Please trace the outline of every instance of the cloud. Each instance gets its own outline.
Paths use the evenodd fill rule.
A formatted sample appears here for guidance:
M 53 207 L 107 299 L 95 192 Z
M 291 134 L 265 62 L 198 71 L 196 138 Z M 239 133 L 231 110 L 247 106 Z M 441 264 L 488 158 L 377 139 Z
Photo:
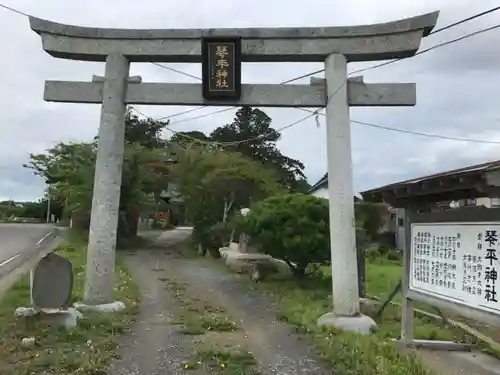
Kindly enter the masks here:
M 324 0 L 309 0 L 306 5 L 283 0 L 268 1 L 265 7 L 257 6 L 255 1 L 243 0 L 237 2 L 228 0 L 171 2 L 149 0 L 146 7 L 133 0 L 88 1 L 73 3 L 61 0 L 53 0 L 49 3 L 32 0 L 18 0 L 9 4 L 33 15 L 63 23 L 91 26 L 125 28 L 193 28 L 350 25 L 390 21 L 434 10 L 441 10 L 438 28 L 497 5 L 493 0 L 471 2 L 467 0 L 411 0 L 389 1 L 353 0 L 341 3 Z M 30 153 L 39 152 L 60 141 L 88 140 L 96 134 L 99 118 L 99 105 L 45 103 L 42 98 L 45 79 L 90 80 L 93 74 L 103 74 L 103 64 L 55 59 L 41 51 L 40 37 L 30 30 L 27 19 L 11 12 L 0 11 L 0 41 L 5 55 L 0 61 L 2 76 L 0 95 L 3 117 L 0 123 L 0 197 L 12 197 L 17 200 L 39 198 L 43 193 L 43 181 L 22 168 Z M 495 48 L 500 30 L 496 30 L 418 56 L 363 73 L 367 82 L 417 82 L 418 105 L 410 108 L 356 108 L 351 110 L 352 119 L 403 129 L 444 135 L 500 141 L 498 102 L 500 94 L 500 77 L 497 73 L 500 57 Z M 361 190 L 412 177 L 500 157 L 495 145 L 449 141 L 403 134 L 352 124 L 352 136 L 355 189 Z M 320 118 L 320 128 L 312 118 L 283 132 L 279 146 L 285 154 L 304 161 L 309 182 L 314 183 L 327 171 L 325 119 Z M 262 83 L 278 83 L 322 68 L 322 64 L 306 63 L 276 64 L 243 64 L 243 82 Z M 176 130 L 200 130 L 206 132 L 231 121 L 234 110 L 189 121 L 182 120 L 221 109 L 205 108 L 173 119 L 172 128 Z M 425 48 L 500 22 L 500 11 L 426 38 L 421 46 Z M 196 80 L 149 64 L 132 64 L 131 75 L 141 75 L 146 82 L 196 82 Z M 276 128 L 281 128 L 305 116 L 304 112 L 293 109 L 266 109 Z M 139 110 L 153 117 L 162 117 L 185 111 L 187 107 L 158 107 L 138 106 Z M 199 77 L 201 68 L 198 64 L 172 64 L 168 66 Z M 375 64 L 363 63 L 350 66 L 351 70 Z M 305 78 L 299 83 L 307 83 L 310 78 Z

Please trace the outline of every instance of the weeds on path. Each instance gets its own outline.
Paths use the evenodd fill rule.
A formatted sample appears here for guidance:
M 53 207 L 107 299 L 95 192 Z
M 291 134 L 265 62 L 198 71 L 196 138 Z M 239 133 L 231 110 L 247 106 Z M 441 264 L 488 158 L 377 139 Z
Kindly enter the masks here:
M 195 296 L 189 289 L 189 285 L 172 278 L 160 278 L 173 293 L 181 304 L 182 308 L 170 323 L 180 325 L 180 332 L 186 335 L 198 336 L 195 345 L 196 349 L 190 360 L 184 363 L 184 370 L 196 370 L 201 369 L 210 374 L 233 375 L 260 375 L 257 366 L 257 362 L 253 354 L 245 350 L 243 345 L 237 344 L 239 335 L 231 335 L 240 328 L 223 307 L 215 306 Z

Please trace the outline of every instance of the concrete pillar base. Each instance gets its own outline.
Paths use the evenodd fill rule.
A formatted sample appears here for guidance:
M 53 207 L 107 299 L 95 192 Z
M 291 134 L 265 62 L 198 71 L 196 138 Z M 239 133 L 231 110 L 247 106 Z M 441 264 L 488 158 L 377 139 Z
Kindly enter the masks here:
M 361 334 L 370 334 L 373 330 L 377 328 L 377 324 L 375 322 L 371 317 L 367 316 L 361 314 L 357 316 L 338 316 L 333 313 L 327 313 L 323 315 L 318 319 L 317 324 L 320 326 L 326 326 L 333 327 L 340 330 L 350 332 L 355 332 Z
M 77 310 L 82 311 L 91 311 L 96 312 L 109 313 L 123 311 L 126 307 L 124 303 L 119 301 L 114 301 L 114 302 L 103 304 L 93 305 L 87 304 L 80 302 L 75 303 L 74 306 Z

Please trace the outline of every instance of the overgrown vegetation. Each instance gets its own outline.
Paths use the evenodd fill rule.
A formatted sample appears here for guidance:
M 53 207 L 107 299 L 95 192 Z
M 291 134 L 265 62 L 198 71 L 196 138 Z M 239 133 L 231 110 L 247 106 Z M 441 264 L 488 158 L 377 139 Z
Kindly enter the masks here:
M 117 339 L 120 334 L 128 332 L 133 322 L 138 307 L 139 297 L 138 289 L 125 269 L 118 262 L 116 271 L 117 279 L 115 290 L 116 299 L 124 302 L 128 308 L 123 312 L 110 314 L 86 313 L 75 329 L 68 331 L 62 327 L 50 326 L 44 321 L 28 323 L 25 318 L 15 318 L 12 313 L 17 307 L 30 305 L 29 281 L 27 277 L 23 279 L 12 288 L 2 300 L 0 307 L 0 374 L 41 375 L 49 374 L 68 375 L 73 374 L 94 375 L 103 373 L 111 360 L 117 356 Z M 83 296 L 85 257 L 85 247 L 81 238 L 73 236 L 70 241 L 60 246 L 57 253 L 70 260 L 73 264 L 75 281 L 72 301 L 80 301 Z M 26 337 L 35 337 L 36 345 L 28 349 L 21 346 L 21 340 Z
M 24 202 L 4 201 L 0 202 L 0 221 L 8 222 L 13 221 L 20 221 L 21 218 L 26 219 L 30 219 L 34 222 L 38 221 L 42 221 L 46 218 L 47 212 L 47 200 L 42 199 L 36 202 Z
M 315 277 L 299 280 L 293 280 L 277 282 L 249 283 L 249 287 L 259 293 L 279 300 L 280 319 L 291 325 L 299 334 L 303 334 L 307 337 L 330 367 L 333 373 L 346 374 L 376 375 L 380 374 L 389 375 L 429 375 L 433 373 L 413 354 L 400 352 L 389 339 L 399 337 L 401 313 L 400 309 L 390 306 L 377 322 L 379 327 L 375 333 L 366 336 L 324 328 L 318 328 L 317 319 L 323 314 L 332 310 L 331 289 L 331 281 L 327 278 L 321 278 Z M 446 340 L 472 342 L 475 341 L 461 330 L 443 326 L 437 321 L 421 317 L 415 317 L 415 334 L 417 338 L 423 339 Z M 375 288 L 381 288 L 384 292 L 392 287 L 372 277 L 379 274 L 372 270 L 368 272 L 367 288 L 371 291 L 376 293 Z M 376 308 L 364 306 L 362 312 L 375 317 Z
M 328 201 L 324 199 L 302 194 L 289 194 L 266 199 L 252 206 L 251 210 L 243 225 L 243 229 L 264 253 L 268 254 L 275 258 L 282 259 L 290 266 L 296 276 L 304 276 L 309 265 L 313 263 L 323 265 L 329 263 L 330 259 L 329 234 L 329 224 Z

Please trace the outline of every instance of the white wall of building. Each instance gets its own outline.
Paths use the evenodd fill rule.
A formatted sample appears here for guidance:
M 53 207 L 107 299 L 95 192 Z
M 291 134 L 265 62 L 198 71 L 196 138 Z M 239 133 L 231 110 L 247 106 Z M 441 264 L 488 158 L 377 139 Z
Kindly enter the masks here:
M 311 195 L 317 197 L 322 198 L 329 199 L 328 188 L 329 187 L 323 187 L 321 188 L 320 188 L 311 193 Z
M 493 207 L 492 206 L 492 198 L 486 197 L 482 197 L 480 198 L 476 198 L 476 206 L 483 206 L 489 208 Z

